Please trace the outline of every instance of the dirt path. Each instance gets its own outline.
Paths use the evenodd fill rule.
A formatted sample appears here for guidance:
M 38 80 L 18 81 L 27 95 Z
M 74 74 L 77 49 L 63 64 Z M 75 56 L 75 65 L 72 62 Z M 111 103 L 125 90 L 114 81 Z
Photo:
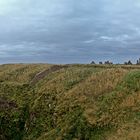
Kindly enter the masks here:
M 39 73 L 35 75 L 35 76 L 30 83 L 31 86 L 35 85 L 35 84 L 45 77 L 51 73 L 59 70 L 64 68 L 68 68 L 68 65 L 63 66 L 59 65 L 55 65 L 51 67 L 50 68 Z

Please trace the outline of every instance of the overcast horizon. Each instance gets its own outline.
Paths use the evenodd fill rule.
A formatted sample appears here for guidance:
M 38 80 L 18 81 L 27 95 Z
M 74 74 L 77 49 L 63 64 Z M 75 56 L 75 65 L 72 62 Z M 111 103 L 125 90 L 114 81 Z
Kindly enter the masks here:
M 108 60 L 112 61 L 115 63 L 119 63 L 130 60 L 134 62 L 140 57 L 140 21 L 139 17 L 140 13 L 140 0 L 118 0 L 114 1 L 110 0 L 39 0 L 41 1 L 33 0 L 0 0 L 0 63 L 60 63 L 89 63 L 93 60 L 96 62 Z

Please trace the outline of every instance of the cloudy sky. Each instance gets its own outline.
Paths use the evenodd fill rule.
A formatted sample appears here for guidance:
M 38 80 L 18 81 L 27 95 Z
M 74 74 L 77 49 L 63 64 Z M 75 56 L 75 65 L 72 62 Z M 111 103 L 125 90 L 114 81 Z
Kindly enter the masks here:
M 0 63 L 16 63 L 21 62 L 30 63 L 34 62 L 57 63 L 88 63 L 93 60 L 97 61 L 95 62 L 106 60 L 111 60 L 115 62 L 115 63 L 129 60 L 130 59 L 134 61 L 140 57 L 140 21 L 139 17 L 140 13 L 140 0 L 0 0 Z

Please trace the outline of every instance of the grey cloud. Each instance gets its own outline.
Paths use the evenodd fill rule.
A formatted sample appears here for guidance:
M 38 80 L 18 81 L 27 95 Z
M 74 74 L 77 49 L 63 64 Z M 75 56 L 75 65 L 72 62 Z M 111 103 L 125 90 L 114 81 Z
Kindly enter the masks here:
M 0 55 L 1 61 L 7 62 L 12 60 L 19 62 L 29 62 L 39 62 L 62 63 L 87 63 L 93 59 L 97 60 L 108 59 L 112 59 L 119 62 L 125 59 L 131 58 L 136 59 L 140 50 L 140 44 L 139 40 L 140 34 L 140 27 L 139 29 L 140 21 L 138 18 L 140 13 L 139 8 L 140 8 L 140 4 L 139 0 L 119 0 L 115 1 L 109 0 L 61 0 L 26 0 L 22 1 L 16 0 L 4 0 L 6 1 L 0 2 L 0 6 L 3 7 L 0 11 Z

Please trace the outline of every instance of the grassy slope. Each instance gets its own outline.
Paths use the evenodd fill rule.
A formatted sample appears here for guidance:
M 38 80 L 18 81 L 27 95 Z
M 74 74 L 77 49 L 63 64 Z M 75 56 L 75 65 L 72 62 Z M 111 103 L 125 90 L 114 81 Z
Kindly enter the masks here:
M 45 77 L 34 85 L 30 85 L 30 82 L 36 74 L 52 67 L 52 65 L 38 64 L 26 65 L 28 64 L 16 64 L 14 65 L 1 65 L 0 68 L 0 133 L 0 139 L 5 140 L 71 140 L 99 140 L 110 139 L 108 140 L 119 139 L 123 140 L 128 139 L 140 139 L 139 133 L 140 127 L 139 128 L 140 120 L 140 71 L 138 66 L 108 66 L 86 65 L 70 65 L 57 71 L 51 72 Z

